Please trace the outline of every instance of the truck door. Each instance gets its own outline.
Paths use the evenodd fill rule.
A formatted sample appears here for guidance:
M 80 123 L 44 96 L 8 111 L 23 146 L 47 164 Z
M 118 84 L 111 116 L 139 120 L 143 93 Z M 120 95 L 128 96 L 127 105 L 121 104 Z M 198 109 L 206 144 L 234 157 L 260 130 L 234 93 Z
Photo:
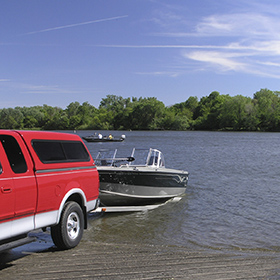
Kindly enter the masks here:
M 2 146 L 0 143 L 0 239 L 5 239 L 11 237 L 12 221 L 14 217 L 15 194 L 13 183 L 11 168 L 10 167 Z
M 13 135 L 0 135 L 0 140 L 2 144 L 8 159 L 12 174 L 13 180 L 14 206 L 14 220 L 12 229 L 13 235 L 21 234 L 34 229 L 34 217 L 36 208 L 37 194 L 37 187 L 33 169 L 33 163 L 24 142 L 18 134 L 14 133 Z

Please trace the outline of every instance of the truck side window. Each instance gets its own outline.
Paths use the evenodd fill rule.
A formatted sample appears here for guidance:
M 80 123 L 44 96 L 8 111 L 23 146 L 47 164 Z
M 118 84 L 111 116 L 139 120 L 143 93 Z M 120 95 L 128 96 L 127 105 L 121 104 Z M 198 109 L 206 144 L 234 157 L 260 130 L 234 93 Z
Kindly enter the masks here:
M 32 145 L 40 160 L 44 163 L 53 163 L 66 162 L 89 161 L 90 159 L 89 155 L 84 146 L 81 142 L 77 141 L 63 141 L 41 140 L 32 140 Z
M 0 140 L 6 153 L 9 162 L 12 169 L 14 173 L 25 173 L 27 170 L 27 165 L 21 149 L 18 143 L 15 138 L 9 135 L 0 135 Z

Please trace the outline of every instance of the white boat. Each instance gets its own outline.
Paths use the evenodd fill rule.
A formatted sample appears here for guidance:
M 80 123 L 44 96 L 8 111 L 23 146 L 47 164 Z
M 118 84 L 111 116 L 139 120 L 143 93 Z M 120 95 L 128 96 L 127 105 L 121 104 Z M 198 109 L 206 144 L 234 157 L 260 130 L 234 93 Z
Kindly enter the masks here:
M 149 205 L 162 203 L 172 198 L 184 194 L 187 186 L 188 178 L 188 171 L 166 168 L 164 158 L 162 152 L 156 149 L 134 149 L 129 157 L 117 157 L 117 149 L 113 151 L 107 150 L 100 150 L 95 158 L 95 162 L 99 173 L 100 183 L 100 197 L 101 203 L 105 206 L 130 206 Z

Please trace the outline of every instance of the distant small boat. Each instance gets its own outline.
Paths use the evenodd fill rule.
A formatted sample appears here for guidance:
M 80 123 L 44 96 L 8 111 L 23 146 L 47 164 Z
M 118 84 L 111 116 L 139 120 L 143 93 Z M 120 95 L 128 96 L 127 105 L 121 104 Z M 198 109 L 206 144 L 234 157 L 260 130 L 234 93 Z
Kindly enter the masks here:
M 112 137 L 108 136 L 107 138 L 107 136 L 101 137 L 101 138 L 96 135 L 93 135 L 89 136 L 82 137 L 85 141 L 90 142 L 120 142 L 124 141 L 126 137 L 124 136 L 126 135 L 123 135 L 119 138 Z
M 188 178 L 188 171 L 165 168 L 165 164 L 163 154 L 158 149 L 136 149 L 134 148 L 130 157 L 116 158 L 117 149 L 113 151 L 104 149 L 99 151 L 95 159 L 95 163 L 99 172 L 100 184 L 99 196 L 101 203 L 105 206 L 128 206 L 151 205 L 165 202 L 170 199 L 184 194 L 187 186 Z

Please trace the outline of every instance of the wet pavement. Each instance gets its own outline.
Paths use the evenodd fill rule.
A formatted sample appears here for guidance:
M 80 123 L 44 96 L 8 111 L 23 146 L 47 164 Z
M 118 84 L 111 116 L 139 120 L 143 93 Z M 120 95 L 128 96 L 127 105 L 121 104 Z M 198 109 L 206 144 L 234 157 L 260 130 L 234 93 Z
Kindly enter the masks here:
M 197 279 L 201 280 L 222 279 L 280 279 L 280 253 L 266 254 L 254 253 L 246 254 L 238 252 L 213 252 L 205 250 L 187 250 L 178 246 L 168 246 L 144 244 L 134 244 L 130 243 L 126 244 L 115 242 L 102 242 L 83 239 L 79 245 L 74 249 L 63 251 L 59 251 L 53 246 L 49 234 L 40 232 L 37 236 L 37 241 L 0 254 L 0 279 L 72 279 Z

